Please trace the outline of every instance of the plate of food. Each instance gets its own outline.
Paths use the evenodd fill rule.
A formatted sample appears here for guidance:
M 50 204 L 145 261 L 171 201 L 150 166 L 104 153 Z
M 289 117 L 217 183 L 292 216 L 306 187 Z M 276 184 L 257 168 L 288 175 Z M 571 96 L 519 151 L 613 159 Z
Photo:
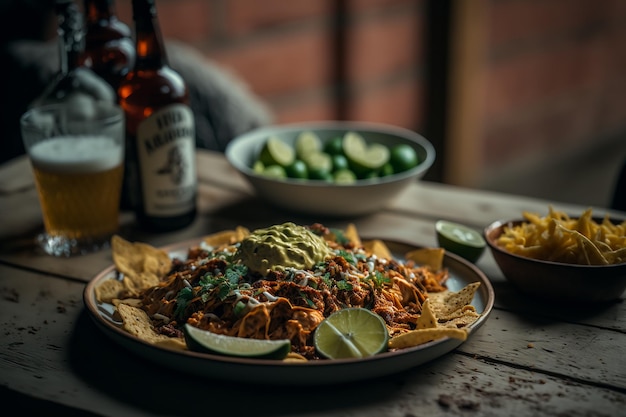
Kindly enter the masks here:
M 344 229 L 329 228 L 319 223 L 303 226 L 288 222 L 251 231 L 241 227 L 160 248 L 114 236 L 111 242 L 114 264 L 97 274 L 84 289 L 84 300 L 87 311 L 99 329 L 129 351 L 168 368 L 214 379 L 260 383 L 309 385 L 347 382 L 385 376 L 412 368 L 444 355 L 457 347 L 487 320 L 494 304 L 494 291 L 487 277 L 473 264 L 440 248 L 429 248 L 396 241 L 362 238 L 352 223 Z

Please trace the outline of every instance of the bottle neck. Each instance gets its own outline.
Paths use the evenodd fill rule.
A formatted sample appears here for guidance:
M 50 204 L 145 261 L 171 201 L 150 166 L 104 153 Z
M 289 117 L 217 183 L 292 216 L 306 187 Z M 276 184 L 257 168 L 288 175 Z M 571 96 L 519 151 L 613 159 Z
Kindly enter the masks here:
M 84 6 L 85 14 L 87 22 L 92 23 L 96 23 L 102 20 L 109 20 L 116 17 L 116 14 L 113 0 L 84 0 Z
M 133 0 L 133 18 L 135 25 L 136 51 L 136 68 L 157 68 L 168 65 L 166 54 L 161 34 L 154 0 Z
M 60 53 L 61 72 L 65 74 L 80 66 L 80 57 L 84 47 L 84 36 L 82 16 L 76 4 L 72 2 L 59 3 L 57 11 L 58 21 L 58 34 Z

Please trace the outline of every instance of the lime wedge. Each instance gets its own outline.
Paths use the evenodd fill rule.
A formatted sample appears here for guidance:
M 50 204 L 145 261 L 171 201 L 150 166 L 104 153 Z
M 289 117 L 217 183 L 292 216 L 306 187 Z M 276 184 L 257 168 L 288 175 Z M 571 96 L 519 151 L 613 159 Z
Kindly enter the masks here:
M 305 160 L 308 168 L 310 179 L 326 179 L 330 174 L 332 170 L 332 159 L 330 155 L 326 153 L 317 151 L 309 154 Z
M 309 131 L 305 131 L 300 133 L 296 139 L 295 144 L 295 150 L 297 158 L 304 160 L 306 160 L 309 155 L 316 152 L 320 152 L 322 149 L 322 142 L 320 138 L 313 132 Z
M 359 134 L 355 132 L 348 132 L 344 135 L 342 144 L 344 153 L 348 159 L 355 157 L 360 158 L 366 153 L 367 145 L 363 137 Z
M 261 173 L 264 176 L 277 179 L 283 179 L 287 177 L 286 169 L 279 165 L 270 165 L 265 167 Z
M 222 335 L 197 328 L 185 323 L 184 330 L 185 340 L 189 349 L 193 351 L 222 355 L 252 358 L 271 359 L 283 359 L 291 351 L 291 343 L 289 339 L 273 340 L 266 340 L 245 338 Z
M 335 171 L 333 174 L 333 179 L 335 183 L 340 184 L 352 184 L 356 182 L 357 178 L 355 174 L 351 170 L 347 169 L 342 169 Z
M 314 335 L 314 344 L 318 353 L 327 359 L 354 358 L 362 358 L 375 355 L 386 350 L 389 336 L 384 320 L 378 315 L 365 308 L 346 308 L 335 312 L 322 321 L 316 329 Z
M 284 167 L 291 165 L 295 159 L 295 150 L 288 144 L 275 137 L 270 137 L 264 145 L 259 155 L 259 159 L 266 167 L 272 165 L 278 165 Z
M 462 257 L 471 262 L 476 262 L 485 250 L 486 243 L 481 234 L 477 231 L 466 226 L 448 221 L 441 220 L 436 222 L 435 228 L 439 245 L 443 248 Z
M 262 174 L 265 168 L 264 164 L 259 160 L 258 160 L 256 161 L 255 161 L 252 168 L 254 172 L 258 174 Z
M 344 153 L 349 162 L 350 166 L 357 175 L 362 178 L 367 176 L 371 172 L 379 169 L 389 161 L 390 155 L 389 148 L 379 143 L 373 143 L 368 145 L 360 134 L 353 132 L 349 132 L 344 135 L 343 146 Z

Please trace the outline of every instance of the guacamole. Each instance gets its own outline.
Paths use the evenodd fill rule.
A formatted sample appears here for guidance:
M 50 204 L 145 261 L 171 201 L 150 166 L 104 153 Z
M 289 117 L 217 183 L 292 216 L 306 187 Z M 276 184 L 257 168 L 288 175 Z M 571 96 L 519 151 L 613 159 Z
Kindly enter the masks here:
M 266 276 L 267 270 L 283 270 L 287 267 L 292 267 L 298 269 L 310 269 L 317 263 L 322 261 L 333 253 L 323 238 L 313 233 L 307 228 L 290 222 L 255 230 L 242 241 L 235 255 L 235 259 L 239 260 L 251 270 Z

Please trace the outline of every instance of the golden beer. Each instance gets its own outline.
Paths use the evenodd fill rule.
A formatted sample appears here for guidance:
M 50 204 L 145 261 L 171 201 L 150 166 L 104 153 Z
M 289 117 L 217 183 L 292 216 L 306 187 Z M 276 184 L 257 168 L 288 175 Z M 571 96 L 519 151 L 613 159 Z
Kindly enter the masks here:
M 50 238 L 59 238 L 71 241 L 94 243 L 108 239 L 118 229 L 119 215 L 119 203 L 123 173 L 123 152 L 122 145 L 112 138 L 104 136 L 59 136 L 33 145 L 29 152 L 40 200 L 46 232 Z

